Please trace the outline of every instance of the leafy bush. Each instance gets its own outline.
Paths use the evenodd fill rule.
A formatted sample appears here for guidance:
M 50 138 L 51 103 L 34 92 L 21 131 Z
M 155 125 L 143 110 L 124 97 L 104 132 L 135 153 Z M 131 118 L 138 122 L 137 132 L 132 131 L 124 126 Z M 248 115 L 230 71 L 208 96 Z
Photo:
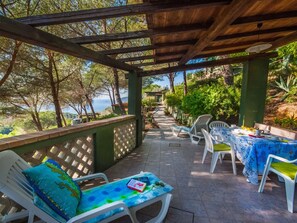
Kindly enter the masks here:
M 180 96 L 176 94 L 171 93 L 167 93 L 165 99 L 166 97 L 166 104 L 169 106 L 176 107 L 180 108 L 182 104 L 182 100 Z
M 149 110 L 150 110 L 157 105 L 157 103 L 155 99 L 153 98 L 146 98 L 142 100 L 142 105 L 149 108 Z
M 297 128 L 297 117 L 296 117 L 293 115 L 289 117 L 280 118 L 280 117 L 275 118 L 274 121 L 275 124 L 280 126 L 280 127 L 292 129 L 296 130 Z
M 103 115 L 95 119 L 97 120 L 101 120 L 115 117 L 118 117 L 118 115 L 114 113 L 110 113 L 112 114 Z
M 287 99 L 288 102 L 290 102 L 294 101 L 294 98 L 297 94 L 297 77 L 294 77 L 293 75 L 289 75 L 291 76 L 288 76 L 286 82 L 280 75 L 280 79 L 279 81 L 275 81 L 275 86 L 285 92 L 282 98 L 280 99 L 283 101 Z
M 206 85 L 204 85 L 195 90 L 183 98 L 182 104 L 182 108 L 184 112 L 196 117 L 200 115 L 209 113 L 213 115 L 216 119 L 220 119 L 225 120 L 231 117 L 237 116 L 238 115 L 240 99 L 240 88 L 236 86 L 226 86 L 220 83 L 213 83 Z

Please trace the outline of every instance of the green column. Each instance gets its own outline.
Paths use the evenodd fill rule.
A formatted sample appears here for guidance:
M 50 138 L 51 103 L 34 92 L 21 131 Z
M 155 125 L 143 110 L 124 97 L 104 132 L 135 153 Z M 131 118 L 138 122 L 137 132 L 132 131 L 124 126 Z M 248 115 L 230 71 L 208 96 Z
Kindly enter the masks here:
M 128 114 L 135 115 L 136 117 L 136 146 L 140 146 L 142 143 L 142 119 L 141 110 L 142 90 L 142 78 L 137 76 L 138 75 L 134 72 L 130 72 L 128 75 L 129 82 L 128 87 Z
M 250 127 L 254 126 L 254 122 L 263 122 L 265 106 L 267 85 L 268 74 L 269 58 L 257 58 L 244 63 L 241 96 L 240 104 L 239 125 L 244 125 Z
M 114 127 L 113 125 L 109 125 L 107 126 L 103 126 L 99 128 L 96 129 L 96 131 L 94 139 L 94 166 L 95 172 L 101 172 L 107 169 L 113 165 L 114 165 Z

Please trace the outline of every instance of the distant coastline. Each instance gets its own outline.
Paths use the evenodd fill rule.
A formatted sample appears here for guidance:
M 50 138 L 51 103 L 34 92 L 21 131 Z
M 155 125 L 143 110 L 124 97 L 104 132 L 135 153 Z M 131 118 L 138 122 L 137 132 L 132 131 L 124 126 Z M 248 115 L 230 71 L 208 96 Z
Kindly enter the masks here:
M 111 104 L 109 99 L 101 98 L 96 98 L 94 99 L 93 100 L 93 105 L 95 112 L 101 112 L 105 110 L 106 108 L 111 107 Z M 76 114 L 76 111 L 70 107 L 67 107 L 62 109 L 62 111 L 66 113 Z M 44 111 L 54 111 L 54 107 L 53 106 L 49 106 L 42 109 Z M 122 100 L 123 102 L 127 102 L 128 101 L 128 97 L 123 97 Z M 91 112 L 91 110 L 89 106 L 87 106 L 87 112 Z

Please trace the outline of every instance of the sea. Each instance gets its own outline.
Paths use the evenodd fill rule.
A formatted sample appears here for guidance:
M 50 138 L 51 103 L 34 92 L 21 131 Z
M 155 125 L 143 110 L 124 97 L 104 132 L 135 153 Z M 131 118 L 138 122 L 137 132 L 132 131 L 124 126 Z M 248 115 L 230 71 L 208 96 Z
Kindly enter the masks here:
M 95 112 L 101 112 L 105 110 L 106 108 L 111 107 L 111 103 L 109 99 L 103 98 L 96 98 L 94 99 L 93 100 L 93 105 Z M 75 110 L 73 108 L 69 107 L 66 107 L 62 108 L 63 112 L 66 113 L 77 114 Z M 54 106 L 48 106 L 43 108 L 42 107 L 42 111 L 54 111 Z M 123 102 L 127 102 L 128 101 L 128 97 L 123 97 L 122 100 Z M 91 112 L 91 110 L 89 106 L 87 106 L 87 112 Z

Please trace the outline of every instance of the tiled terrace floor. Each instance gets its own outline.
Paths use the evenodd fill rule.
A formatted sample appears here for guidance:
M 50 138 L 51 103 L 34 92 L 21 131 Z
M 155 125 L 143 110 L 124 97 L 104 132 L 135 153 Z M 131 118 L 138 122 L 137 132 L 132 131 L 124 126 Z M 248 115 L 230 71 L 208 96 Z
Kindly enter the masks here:
M 165 117 L 162 108 L 155 114 L 155 118 L 161 129 L 154 129 L 148 132 L 141 147 L 135 150 L 134 152 L 111 168 L 106 171 L 111 180 L 121 178 L 139 173 L 141 171 L 149 171 L 154 173 L 160 178 L 174 187 L 173 196 L 166 222 L 171 223 L 196 223 L 217 222 L 221 223 L 228 222 L 297 222 L 297 213 L 292 214 L 287 211 L 284 186 L 283 183 L 279 183 L 274 175 L 271 176 L 272 180 L 268 178 L 263 195 L 257 192 L 258 186 L 247 183 L 245 178 L 242 174 L 243 165 L 237 160 L 237 176 L 233 176 L 231 161 L 225 159 L 223 164 L 218 163 L 213 175 L 209 173 L 211 155 L 207 157 L 206 163 L 201 163 L 204 145 L 203 141 L 199 146 L 191 144 L 189 138 L 179 138 L 175 137 L 171 134 L 170 127 L 174 122 L 171 118 Z M 140 219 L 145 219 L 153 213 L 156 208 L 149 208 L 141 212 Z M 123 218 L 120 222 L 130 222 Z M 297 211 L 297 202 L 295 202 L 295 208 Z

